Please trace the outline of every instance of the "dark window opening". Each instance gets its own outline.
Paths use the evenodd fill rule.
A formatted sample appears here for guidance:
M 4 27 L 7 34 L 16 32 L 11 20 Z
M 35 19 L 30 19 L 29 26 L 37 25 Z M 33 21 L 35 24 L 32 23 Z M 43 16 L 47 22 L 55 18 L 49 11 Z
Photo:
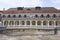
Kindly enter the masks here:
M 3 15 L 2 18 L 3 16 L 3 18 L 7 16 Z
M 42 14 L 41 17 L 42 18 L 45 16 Z
M 53 18 L 56 18 L 57 17 L 54 13 L 53 16 Z
M 26 24 L 29 25 L 30 25 L 30 21 L 27 21 Z
M 26 16 L 28 15 L 24 15 L 24 18 L 28 17 Z
M 22 17 L 20 14 L 19 17 Z
M 8 17 L 11 17 L 9 14 Z
M 36 10 L 40 10 L 42 8 L 40 7 L 35 7 Z
M 45 17 L 49 18 L 51 16 L 49 14 Z
M 16 16 L 17 15 L 13 15 L 14 19 Z
M 23 10 L 23 7 L 18 7 L 17 10 Z
M 38 16 L 39 15 L 35 15 L 36 19 Z
M 25 22 L 23 21 L 21 21 L 22 25 L 25 25 Z

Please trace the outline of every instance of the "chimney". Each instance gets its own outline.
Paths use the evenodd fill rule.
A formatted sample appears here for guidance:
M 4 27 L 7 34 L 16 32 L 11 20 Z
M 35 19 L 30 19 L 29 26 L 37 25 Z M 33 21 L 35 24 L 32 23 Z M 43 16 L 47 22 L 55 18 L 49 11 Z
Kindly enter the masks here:
M 37 6 L 36 8 L 35 6 L 35 10 L 41 10 L 41 7 Z
M 23 10 L 23 7 L 17 7 L 17 10 Z

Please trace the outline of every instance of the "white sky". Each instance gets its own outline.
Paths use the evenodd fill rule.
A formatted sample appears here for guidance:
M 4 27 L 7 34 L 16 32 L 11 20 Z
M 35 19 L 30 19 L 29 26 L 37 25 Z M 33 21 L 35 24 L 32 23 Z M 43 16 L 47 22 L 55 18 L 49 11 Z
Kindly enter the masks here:
M 36 6 L 47 7 L 45 6 L 50 7 L 54 7 L 58 9 L 60 9 L 60 0 L 0 0 L 0 9 L 1 11 L 4 7 L 6 9 L 14 7 L 34 7 Z

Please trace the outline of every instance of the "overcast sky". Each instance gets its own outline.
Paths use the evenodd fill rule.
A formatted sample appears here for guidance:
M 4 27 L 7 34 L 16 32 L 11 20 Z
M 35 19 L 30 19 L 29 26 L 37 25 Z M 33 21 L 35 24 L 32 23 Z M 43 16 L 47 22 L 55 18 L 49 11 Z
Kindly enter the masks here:
M 37 6 L 46 7 L 54 7 L 58 9 L 60 9 L 60 0 L 0 0 L 0 9 L 1 11 L 4 7 L 6 9 L 10 8 L 14 7 L 12 8 L 17 7 L 33 7 Z

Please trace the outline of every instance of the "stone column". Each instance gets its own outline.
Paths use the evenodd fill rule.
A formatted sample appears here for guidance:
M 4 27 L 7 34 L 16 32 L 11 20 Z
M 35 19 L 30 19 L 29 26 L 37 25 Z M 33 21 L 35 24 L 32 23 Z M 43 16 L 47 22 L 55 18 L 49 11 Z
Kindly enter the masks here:
M 36 22 L 36 26 L 39 26 L 37 24 L 37 20 Z
M 48 28 L 49 26 L 49 20 L 48 22 Z
M 56 22 L 54 20 L 54 27 L 56 27 Z
M 21 26 L 20 21 L 19 19 L 19 26 Z
M 25 21 L 25 25 L 23 26 L 26 26 L 26 19 Z
M 14 22 L 14 26 L 16 26 L 15 23 L 15 19 Z
M 4 27 L 4 20 L 2 24 L 3 24 Z
M 41 25 L 43 28 L 43 21 L 41 21 Z
M 32 25 L 32 21 L 30 21 L 30 28 Z
M 8 19 L 8 27 L 9 25 L 10 19 L 9 21 Z

